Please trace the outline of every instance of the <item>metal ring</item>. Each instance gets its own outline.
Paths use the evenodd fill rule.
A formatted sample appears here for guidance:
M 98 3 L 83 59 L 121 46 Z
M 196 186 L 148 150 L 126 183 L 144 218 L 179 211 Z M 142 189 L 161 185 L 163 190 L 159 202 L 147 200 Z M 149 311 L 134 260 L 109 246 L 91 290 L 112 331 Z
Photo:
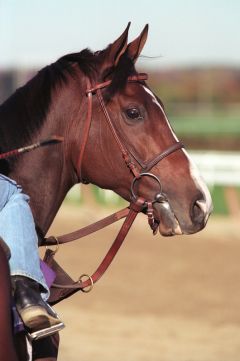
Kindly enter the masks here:
M 50 249 L 50 251 L 51 249 L 54 255 L 55 255 L 59 249 L 60 245 L 58 238 L 54 236 L 52 236 L 50 237 L 56 240 L 55 250 L 52 250 L 51 247 L 47 245 L 45 247 L 46 250 Z
M 136 199 L 137 197 L 136 193 L 135 195 L 134 187 L 137 181 L 140 181 L 141 178 L 145 176 L 151 177 L 152 178 L 157 181 L 158 184 L 160 189 L 160 192 L 157 193 L 157 195 L 162 193 L 162 186 L 160 181 L 158 177 L 155 175 L 151 173 L 142 173 L 138 176 L 140 177 L 135 177 L 132 182 L 131 187 L 131 193 L 133 198 Z M 153 203 L 157 202 L 156 198 L 155 200 L 151 202 Z
M 82 291 L 85 293 L 89 293 L 93 288 L 94 283 L 92 277 L 87 274 L 83 274 L 79 277 L 78 282 L 78 283 L 82 283 L 83 282 L 82 279 L 84 277 L 86 277 L 90 280 L 91 284 L 88 289 L 84 288 L 82 288 Z

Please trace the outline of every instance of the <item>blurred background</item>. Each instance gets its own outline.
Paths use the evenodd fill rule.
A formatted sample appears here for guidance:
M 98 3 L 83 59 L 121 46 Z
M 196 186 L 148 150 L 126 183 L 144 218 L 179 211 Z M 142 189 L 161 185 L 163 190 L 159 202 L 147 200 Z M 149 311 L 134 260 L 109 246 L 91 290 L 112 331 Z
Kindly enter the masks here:
M 108 0 L 97 1 L 57 0 L 46 1 L 12 0 L 0 0 L 0 104 L 12 94 L 16 88 L 23 85 L 40 69 L 67 53 L 76 52 L 88 47 L 94 50 L 100 50 L 116 39 L 131 20 L 130 40 L 137 37 L 146 23 L 150 26 L 148 40 L 137 65 L 138 70 L 148 72 L 150 86 L 163 102 L 172 125 L 178 136 L 192 155 L 209 187 L 213 198 L 214 212 L 205 230 L 198 234 L 167 239 L 157 236 L 153 238 L 147 227 L 145 218 L 140 217 L 113 265 L 91 294 L 74 296 L 57 307 L 68 328 L 63 331 L 59 359 L 71 361 L 85 360 L 92 361 L 114 360 L 183 361 L 240 361 L 240 287 L 240 237 L 239 233 L 240 199 L 240 2 L 236 0 L 181 0 L 137 0 L 116 2 Z M 110 192 L 89 186 L 77 186 L 70 191 L 50 230 L 57 235 L 87 224 L 124 205 L 123 201 Z M 80 272 L 92 272 L 111 243 L 118 226 L 113 226 L 99 234 L 67 246 L 60 251 L 57 257 L 61 264 L 77 278 Z

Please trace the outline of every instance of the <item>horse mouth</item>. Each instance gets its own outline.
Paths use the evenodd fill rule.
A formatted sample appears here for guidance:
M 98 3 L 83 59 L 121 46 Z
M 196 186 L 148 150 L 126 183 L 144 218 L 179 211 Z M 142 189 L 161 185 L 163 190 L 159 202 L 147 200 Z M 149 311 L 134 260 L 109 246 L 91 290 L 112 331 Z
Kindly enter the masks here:
M 170 236 L 179 235 L 183 234 L 179 223 L 167 200 L 160 203 L 155 203 L 154 206 L 155 210 L 157 214 L 157 220 L 159 223 L 159 228 L 158 226 L 159 231 L 162 236 Z

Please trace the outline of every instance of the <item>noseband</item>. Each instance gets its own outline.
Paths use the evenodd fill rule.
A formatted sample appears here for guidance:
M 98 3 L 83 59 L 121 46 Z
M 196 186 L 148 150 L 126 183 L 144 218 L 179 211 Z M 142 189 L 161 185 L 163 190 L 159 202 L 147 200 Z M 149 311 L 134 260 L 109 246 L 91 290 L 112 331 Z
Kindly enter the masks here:
M 110 116 L 104 101 L 101 90 L 105 88 L 111 84 L 111 80 L 97 84 L 93 88 L 89 80 L 87 77 L 87 87 L 86 94 L 88 98 L 88 104 L 87 117 L 84 128 L 82 144 L 77 164 L 77 169 L 79 173 L 79 177 L 82 182 L 86 182 L 82 179 L 82 163 L 85 150 L 89 135 L 92 116 L 92 103 L 93 95 L 96 94 L 105 117 L 106 121 L 117 144 L 127 167 L 129 168 L 134 177 L 131 186 L 131 194 L 133 199 L 137 199 L 134 188 L 138 180 L 139 180 L 143 177 L 149 177 L 153 179 L 159 184 L 160 192 L 156 194 L 155 199 L 153 202 L 160 201 L 162 192 L 162 188 L 161 183 L 158 177 L 150 172 L 154 166 L 155 166 L 162 160 L 174 152 L 184 147 L 181 142 L 176 142 L 165 150 L 156 156 L 146 162 L 142 162 L 134 153 L 127 148 L 124 142 L 120 137 Z M 127 81 L 131 83 L 136 82 L 142 82 L 148 79 L 148 74 L 140 73 L 129 77 L 128 77 Z

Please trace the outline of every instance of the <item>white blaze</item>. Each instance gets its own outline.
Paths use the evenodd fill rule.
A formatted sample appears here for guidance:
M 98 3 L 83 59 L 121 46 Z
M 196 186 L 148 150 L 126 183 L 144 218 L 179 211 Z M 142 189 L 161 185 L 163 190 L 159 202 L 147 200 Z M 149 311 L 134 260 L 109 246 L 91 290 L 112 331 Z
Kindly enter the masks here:
M 205 208 L 206 217 L 211 211 L 212 209 L 212 201 L 210 193 L 207 187 L 196 166 L 193 161 L 188 154 L 185 149 L 182 149 L 182 150 L 186 157 L 188 161 L 189 165 L 189 172 L 192 179 L 196 187 L 201 191 L 204 196 L 205 200 L 205 204 L 204 205 L 202 200 L 200 205 L 199 205 L 202 209 Z M 173 136 L 177 142 L 179 141 L 175 133 L 174 133 L 170 124 L 164 110 L 161 105 L 158 101 L 157 99 L 150 89 L 144 86 L 143 85 L 144 90 L 152 97 L 152 102 L 158 106 L 162 112 Z
M 193 180 L 197 188 L 201 191 L 204 196 L 205 200 L 205 204 L 204 206 L 202 202 L 199 205 L 201 209 L 205 208 L 206 210 L 205 212 L 209 214 L 211 212 L 212 208 L 212 201 L 210 193 L 202 177 L 199 172 L 198 168 L 197 167 L 184 148 L 183 151 L 187 158 L 189 163 L 189 168 L 191 177 Z

